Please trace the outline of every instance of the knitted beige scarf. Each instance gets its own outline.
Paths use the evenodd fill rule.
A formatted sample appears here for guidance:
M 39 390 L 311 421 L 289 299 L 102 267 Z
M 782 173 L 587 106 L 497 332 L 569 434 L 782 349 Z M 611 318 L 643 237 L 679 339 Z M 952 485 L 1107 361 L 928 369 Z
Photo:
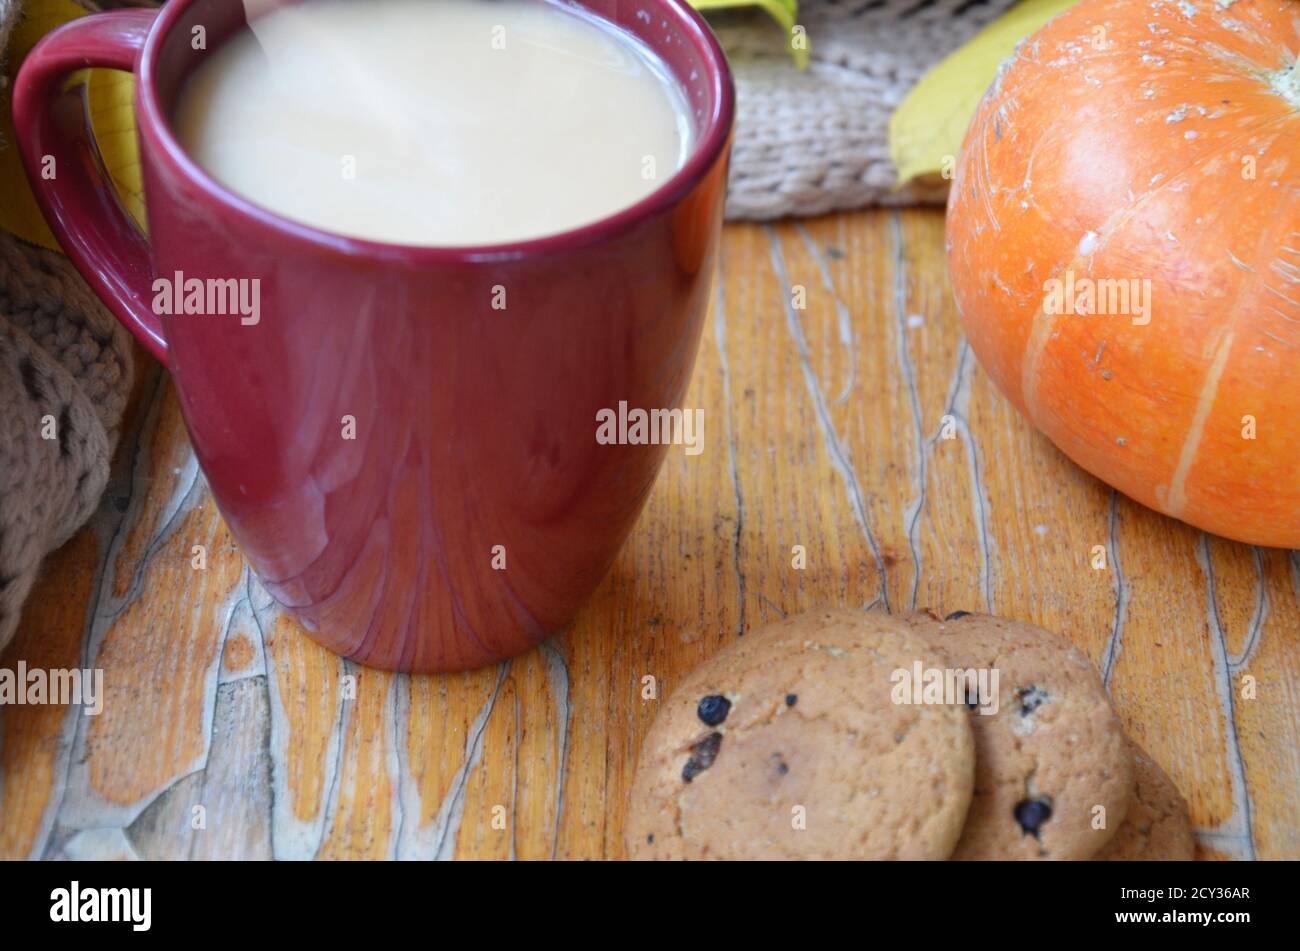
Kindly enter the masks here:
M 922 75 L 1010 6 L 1013 0 L 800 0 L 798 23 L 805 28 L 811 52 L 809 68 L 801 72 L 793 65 L 781 30 L 759 12 L 748 10 L 709 17 L 733 70 L 737 91 L 737 118 L 726 213 L 728 218 L 761 220 L 789 216 L 806 216 L 873 205 L 901 205 L 944 201 L 947 190 L 898 190 L 888 144 L 888 122 L 893 111 Z

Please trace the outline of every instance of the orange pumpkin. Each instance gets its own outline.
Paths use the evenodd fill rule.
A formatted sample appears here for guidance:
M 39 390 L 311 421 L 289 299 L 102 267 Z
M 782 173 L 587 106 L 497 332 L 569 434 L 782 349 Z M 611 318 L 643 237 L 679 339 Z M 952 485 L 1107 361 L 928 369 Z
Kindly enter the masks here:
M 968 131 L 954 174 L 947 227 L 951 283 L 969 341 L 984 368 L 1024 415 L 1076 463 L 1132 498 L 1203 529 L 1253 544 L 1300 548 L 1300 63 L 1300 3 L 1285 0 L 1085 0 L 1024 41 L 986 94 Z

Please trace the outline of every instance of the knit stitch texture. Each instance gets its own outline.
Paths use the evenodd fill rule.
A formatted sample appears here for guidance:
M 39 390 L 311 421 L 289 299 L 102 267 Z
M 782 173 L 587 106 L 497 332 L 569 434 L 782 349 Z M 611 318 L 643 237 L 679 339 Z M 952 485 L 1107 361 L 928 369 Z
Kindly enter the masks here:
M 709 17 L 731 64 L 737 89 L 737 118 L 727 205 L 727 218 L 763 220 L 787 216 L 806 216 L 873 205 L 900 205 L 943 202 L 947 190 L 896 189 L 896 173 L 889 156 L 888 127 L 890 115 L 923 74 L 1011 5 L 1012 0 L 802 0 L 797 20 L 806 29 L 811 55 L 810 67 L 801 73 L 793 64 L 782 33 L 764 14 L 748 10 Z

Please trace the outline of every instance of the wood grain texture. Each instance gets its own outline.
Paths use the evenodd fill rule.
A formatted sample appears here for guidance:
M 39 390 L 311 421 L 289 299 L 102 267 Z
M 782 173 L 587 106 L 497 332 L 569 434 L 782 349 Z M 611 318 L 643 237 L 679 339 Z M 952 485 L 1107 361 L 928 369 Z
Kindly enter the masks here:
M 99 718 L 61 707 L 0 708 L 0 854 L 5 857 L 294 858 L 621 858 L 624 807 L 640 743 L 661 700 L 690 669 L 751 626 L 823 604 L 994 611 L 1062 631 L 1098 664 L 1127 729 L 1168 772 L 1190 803 L 1204 858 L 1300 858 L 1300 558 L 1293 552 L 1254 549 L 1205 535 L 1136 505 L 1079 470 L 1023 421 L 983 374 L 961 336 L 945 277 L 941 214 L 881 211 L 772 226 L 728 226 L 713 305 L 686 406 L 705 409 L 705 452 L 671 451 L 646 511 L 608 578 L 571 628 L 523 658 L 462 675 L 408 677 L 362 669 L 317 647 L 273 603 L 244 565 L 195 467 L 169 379 L 143 373 L 138 404 L 103 505 L 91 525 L 49 560 L 4 665 L 103 666 L 108 699 Z M 203 546 L 206 567 L 194 568 L 195 546 Z

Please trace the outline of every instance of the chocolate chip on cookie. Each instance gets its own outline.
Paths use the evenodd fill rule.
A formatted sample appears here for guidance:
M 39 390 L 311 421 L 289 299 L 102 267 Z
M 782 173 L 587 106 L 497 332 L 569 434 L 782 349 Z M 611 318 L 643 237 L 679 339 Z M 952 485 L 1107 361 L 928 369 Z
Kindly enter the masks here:
M 723 737 L 720 732 L 714 732 L 690 746 L 690 756 L 682 770 L 681 776 L 684 781 L 689 783 L 698 775 L 712 766 L 717 756 Z
M 715 727 L 724 722 L 731 708 L 731 702 L 723 695 L 710 695 L 701 698 L 697 706 L 697 717 L 708 726 Z
M 1050 802 L 1043 799 L 1026 799 L 1017 803 L 1014 812 L 1016 820 L 1025 834 L 1032 835 L 1038 839 L 1041 826 L 1050 819 L 1052 812 Z
M 1046 691 L 1035 685 L 1018 688 L 1016 694 L 1021 717 L 1028 716 L 1049 699 Z

